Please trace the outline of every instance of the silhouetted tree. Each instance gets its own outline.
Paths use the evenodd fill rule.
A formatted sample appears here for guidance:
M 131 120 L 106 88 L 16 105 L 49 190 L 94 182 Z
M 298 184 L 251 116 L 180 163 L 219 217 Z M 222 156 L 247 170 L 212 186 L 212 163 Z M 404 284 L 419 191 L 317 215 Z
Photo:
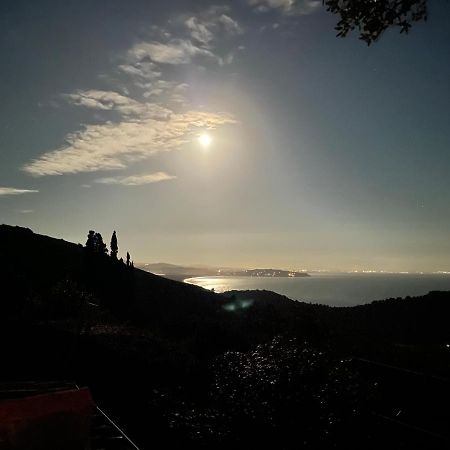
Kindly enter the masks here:
M 86 249 L 90 252 L 92 253 L 107 254 L 108 251 L 106 245 L 103 241 L 103 239 L 100 233 L 96 233 L 95 231 L 91 230 L 90 230 L 88 234 L 88 238 L 86 244 Z
M 427 19 L 427 6 L 428 0 L 322 0 L 327 10 L 341 17 L 335 28 L 338 31 L 337 36 L 344 37 L 351 31 L 357 29 L 360 34 L 359 38 L 364 41 L 369 45 L 378 39 L 385 30 L 390 27 L 400 27 L 400 32 L 408 33 L 413 23 Z
M 95 231 L 91 230 L 90 230 L 88 234 L 88 238 L 86 244 L 86 249 L 91 252 L 94 252 L 95 250 L 96 245 L 95 244 L 96 240 L 95 239 Z
M 130 255 L 128 251 L 127 252 L 126 259 L 126 264 L 128 268 L 130 265 Z
M 107 254 L 107 249 L 106 245 L 103 241 L 103 239 L 100 233 L 95 233 L 95 252 L 101 254 Z
M 131 268 L 135 269 L 134 268 L 134 261 L 131 261 Z
M 114 231 L 111 238 L 110 249 L 110 254 L 113 259 L 117 259 L 118 249 L 118 243 L 116 233 L 116 231 Z

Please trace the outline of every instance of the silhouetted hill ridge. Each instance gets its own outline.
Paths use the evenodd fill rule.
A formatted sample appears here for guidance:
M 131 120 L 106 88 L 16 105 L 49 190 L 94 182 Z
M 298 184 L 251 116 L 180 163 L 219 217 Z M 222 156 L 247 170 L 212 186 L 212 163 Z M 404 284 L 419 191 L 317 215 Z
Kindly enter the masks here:
M 250 330 L 261 337 L 288 330 L 298 332 L 301 327 L 313 334 L 350 332 L 406 341 L 450 339 L 446 319 L 450 311 L 449 293 L 431 292 L 425 296 L 402 299 L 388 299 L 358 306 L 340 308 L 294 301 L 284 296 L 268 291 L 233 291 L 223 295 L 218 295 L 204 289 L 158 276 L 136 268 L 131 270 L 106 255 L 89 256 L 82 245 L 34 233 L 30 229 L 0 224 L 0 269 L 4 293 L 9 292 L 8 301 L 12 303 L 31 296 L 48 297 L 56 284 L 66 279 L 72 280 L 91 293 L 99 304 L 110 309 L 120 318 L 142 325 L 168 329 L 171 334 L 198 334 L 198 329 L 217 327 L 217 332 L 242 334 L 244 330 L 252 341 Z
M 426 399 L 429 395 L 415 375 L 409 380 L 402 368 L 450 379 L 450 368 L 448 360 L 450 292 L 432 292 L 422 297 L 378 301 L 365 305 L 341 308 L 296 301 L 269 291 L 233 291 L 222 295 L 131 268 L 103 254 L 93 254 L 81 245 L 37 234 L 25 228 L 0 225 L 0 353 L 2 357 L 1 379 L 72 379 L 89 386 L 97 400 L 108 407 L 143 448 L 152 448 L 159 438 L 171 448 L 183 448 L 188 443 L 200 448 L 242 448 L 250 446 L 296 448 L 289 443 L 310 440 L 309 448 L 359 448 L 371 436 L 380 436 L 380 442 L 387 442 L 387 433 L 363 414 L 366 407 L 397 419 L 397 409 L 421 412 L 411 424 L 423 426 L 424 412 L 428 417 L 430 409 L 425 401 L 408 403 L 401 398 L 392 410 L 391 399 L 403 385 L 408 400 L 417 388 Z M 331 429 L 328 442 L 322 441 L 329 417 L 337 426 Z M 447 402 L 445 409 L 432 412 L 447 419 Z M 386 390 L 379 392 L 374 388 L 382 382 Z M 411 441 L 409 433 L 400 433 L 401 441 L 406 436 Z M 440 387 L 435 392 L 444 395 Z
M 151 315 L 148 310 L 150 306 L 154 315 L 154 311 L 172 315 L 178 312 L 185 312 L 190 309 L 203 308 L 207 311 L 218 307 L 221 297 L 198 287 L 167 279 L 135 268 L 131 269 L 106 255 L 88 255 L 86 249 L 81 245 L 34 233 L 30 229 L 14 226 L 0 225 L 0 268 L 3 280 L 3 290 L 9 294 L 10 298 L 17 298 L 29 295 L 46 295 L 60 280 L 71 279 L 94 294 L 98 301 L 105 306 L 128 311 L 132 305 L 135 316 L 142 319 Z

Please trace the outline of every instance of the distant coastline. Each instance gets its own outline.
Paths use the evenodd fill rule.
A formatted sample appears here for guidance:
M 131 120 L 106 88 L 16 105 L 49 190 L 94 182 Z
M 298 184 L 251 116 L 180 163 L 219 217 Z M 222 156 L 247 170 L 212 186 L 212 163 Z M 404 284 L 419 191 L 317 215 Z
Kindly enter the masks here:
M 252 269 L 234 268 L 195 267 L 185 266 L 181 266 L 165 263 L 142 263 L 135 266 L 145 271 L 177 281 L 184 281 L 191 278 L 214 276 L 221 277 L 250 277 L 273 278 L 302 278 L 311 276 L 307 272 L 270 268 L 256 268 Z

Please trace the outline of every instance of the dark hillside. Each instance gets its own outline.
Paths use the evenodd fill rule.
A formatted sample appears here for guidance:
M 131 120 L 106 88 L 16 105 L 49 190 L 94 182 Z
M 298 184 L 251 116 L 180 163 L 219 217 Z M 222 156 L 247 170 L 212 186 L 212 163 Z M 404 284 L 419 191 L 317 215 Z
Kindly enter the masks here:
M 292 442 L 302 442 L 303 448 L 377 448 L 393 436 L 399 448 L 412 448 L 417 441 L 423 443 L 423 448 L 445 448 L 449 437 L 447 432 L 450 368 L 450 329 L 447 323 L 450 311 L 450 292 L 433 292 L 423 297 L 385 300 L 350 308 L 337 308 L 294 301 L 269 291 L 236 291 L 221 295 L 132 268 L 105 254 L 92 254 L 83 246 L 36 234 L 29 229 L 0 225 L 0 350 L 2 357 L 0 380 L 72 380 L 90 387 L 96 400 L 114 414 L 142 449 L 151 448 L 161 438 L 169 448 L 224 448 L 250 446 L 285 448 L 298 448 Z M 442 398 L 442 402 L 430 404 L 430 396 Z
M 14 297 L 17 301 L 16 306 L 30 296 L 48 295 L 57 283 L 63 280 L 70 280 L 89 290 L 103 306 L 125 312 L 137 319 L 145 321 L 159 316 L 184 314 L 190 310 L 200 307 L 206 312 L 212 312 L 220 308 L 220 297 L 210 292 L 197 287 L 170 280 L 136 269 L 131 272 L 123 265 L 105 255 L 94 255 L 89 257 L 83 246 L 34 233 L 28 229 L 0 224 L 0 267 L 3 288 L 8 294 L 9 300 L 5 302 L 12 306 Z
M 450 292 L 430 292 L 426 296 L 388 299 L 352 307 L 333 307 L 302 302 L 295 302 L 284 296 L 268 291 L 231 291 L 225 294 L 239 304 L 242 300 L 253 303 L 254 307 L 246 312 L 248 325 L 262 316 L 269 316 L 273 318 L 272 327 L 277 327 L 298 337 L 313 342 L 321 343 L 347 354 L 376 358 L 383 361 L 441 373 L 450 378 L 450 328 L 447 323 L 450 312 Z

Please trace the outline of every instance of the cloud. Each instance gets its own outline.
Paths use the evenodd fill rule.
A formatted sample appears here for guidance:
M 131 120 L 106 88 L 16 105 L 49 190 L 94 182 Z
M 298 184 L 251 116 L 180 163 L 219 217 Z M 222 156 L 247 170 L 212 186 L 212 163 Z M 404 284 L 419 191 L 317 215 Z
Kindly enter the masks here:
M 150 79 L 160 78 L 162 71 L 158 65 L 180 65 L 193 63 L 200 58 L 223 64 L 222 58 L 212 50 L 214 40 L 220 40 L 222 46 L 224 38 L 241 34 L 243 30 L 236 20 L 227 15 L 229 8 L 225 6 L 213 6 L 196 15 L 182 16 L 171 23 L 176 27 L 176 33 L 170 33 L 158 27 L 150 29 L 158 34 L 159 38 L 151 42 L 143 41 L 135 43 L 126 53 L 126 63 L 119 66 L 120 71 L 132 76 Z M 183 25 L 187 29 L 188 37 L 183 31 Z
M 174 113 L 165 121 L 157 120 L 147 117 L 141 119 L 129 120 L 117 123 L 107 122 L 103 124 L 87 125 L 81 130 L 66 136 L 66 144 L 60 148 L 46 153 L 39 158 L 32 161 L 24 166 L 23 170 L 34 176 L 60 175 L 71 173 L 91 172 L 103 170 L 125 169 L 129 163 L 147 158 L 158 153 L 174 150 L 193 140 L 200 130 L 214 129 L 221 125 L 236 123 L 233 117 L 224 113 L 212 113 L 200 111 L 188 111 L 183 113 Z
M 271 10 L 278 10 L 284 14 L 295 15 L 304 15 L 312 13 L 320 7 L 322 3 L 321 0 L 247 0 L 248 4 L 253 7 L 258 12 L 267 12 Z
M 154 42 L 150 43 L 146 42 L 141 42 L 134 45 L 128 52 L 128 57 L 135 62 L 140 62 L 148 58 L 149 58 L 156 63 L 176 65 L 183 64 L 188 64 L 192 62 L 194 58 L 199 57 L 209 58 L 217 61 L 220 59 L 209 50 L 197 46 L 187 39 L 172 39 L 166 44 L 158 42 Z
M 191 37 L 201 43 L 205 45 L 209 45 L 209 44 L 214 38 L 213 33 L 208 29 L 207 25 L 201 22 L 195 17 L 191 17 L 184 22 L 186 26 L 190 31 Z
M 71 94 L 63 94 L 63 97 L 73 104 L 93 109 L 107 111 L 115 111 L 124 115 L 136 115 L 143 116 L 157 120 L 166 120 L 170 117 L 171 111 L 154 103 L 141 103 L 131 98 L 112 91 L 90 90 L 83 91 L 79 90 Z
M 143 98 L 148 98 L 165 94 L 169 94 L 169 99 L 175 95 L 181 96 L 187 89 L 188 85 L 185 83 L 179 83 L 175 81 L 155 80 L 154 82 L 146 83 L 138 83 L 137 86 L 145 90 L 143 94 Z
M 40 192 L 38 190 L 20 189 L 8 187 L 0 187 L 0 196 L 15 195 L 20 195 L 30 193 L 36 193 Z
M 165 172 L 155 172 L 157 173 L 139 175 L 110 177 L 101 178 L 94 180 L 96 183 L 113 185 L 138 186 L 160 182 L 165 181 L 176 179 L 176 176 L 170 175 Z
M 219 18 L 219 22 L 222 24 L 224 28 L 227 33 L 233 35 L 242 34 L 243 30 L 237 21 L 236 21 L 229 16 L 225 14 L 222 14 Z
M 193 140 L 199 131 L 237 122 L 230 114 L 201 111 L 190 108 L 188 102 L 188 84 L 179 76 L 183 73 L 172 66 L 210 62 L 221 65 L 233 62 L 233 53 L 221 40 L 217 42 L 217 48 L 213 46 L 213 41 L 224 36 L 232 36 L 242 33 L 242 27 L 228 15 L 229 7 L 211 7 L 195 15 L 180 16 L 168 22 L 171 32 L 157 26 L 150 27 L 150 32 L 154 40 L 137 42 L 123 54 L 111 77 L 104 73 L 102 79 L 115 87 L 108 90 L 95 89 L 79 90 L 61 95 L 70 104 L 94 111 L 96 120 L 104 122 L 85 125 L 80 129 L 66 135 L 65 142 L 24 165 L 21 169 L 33 176 L 44 176 L 124 169 L 131 163 L 147 158 L 155 154 L 176 149 Z
M 185 20 L 184 24 L 189 30 L 191 38 L 195 40 L 204 46 L 209 47 L 212 41 L 218 37 L 218 35 L 234 36 L 243 33 L 243 30 L 236 20 L 233 19 L 224 12 L 229 10 L 225 7 L 211 7 L 203 13 L 197 16 L 192 16 Z
M 34 212 L 34 210 L 32 209 L 20 209 L 22 210 L 17 210 L 17 213 L 24 214 L 30 214 Z
M 144 98 L 163 96 L 170 103 L 186 104 L 186 98 L 179 92 L 173 92 L 183 80 L 174 80 L 175 72 L 171 66 L 194 64 L 202 64 L 212 63 L 222 66 L 233 61 L 232 50 L 235 50 L 235 43 L 227 39 L 240 34 L 244 31 L 235 19 L 229 16 L 229 6 L 212 6 L 194 15 L 188 14 L 175 17 L 167 22 L 170 32 L 165 28 L 153 24 L 148 31 L 152 37 L 153 41 L 143 40 L 136 43 L 126 51 L 123 57 L 123 62 L 117 68 L 118 72 L 129 77 L 136 88 L 142 89 Z M 127 105 L 131 109 L 137 105 Z
M 63 94 L 63 97 L 71 103 L 76 105 L 99 110 L 114 110 L 122 113 L 126 115 L 129 114 L 142 114 L 146 106 L 128 97 L 113 91 L 91 90 L 79 90 L 74 93 L 68 94 Z
M 129 64 L 125 64 L 119 65 L 119 70 L 131 76 L 137 77 L 146 80 L 153 80 L 159 78 L 162 74 L 157 65 L 149 61 L 139 61 L 134 63 L 134 65 Z

